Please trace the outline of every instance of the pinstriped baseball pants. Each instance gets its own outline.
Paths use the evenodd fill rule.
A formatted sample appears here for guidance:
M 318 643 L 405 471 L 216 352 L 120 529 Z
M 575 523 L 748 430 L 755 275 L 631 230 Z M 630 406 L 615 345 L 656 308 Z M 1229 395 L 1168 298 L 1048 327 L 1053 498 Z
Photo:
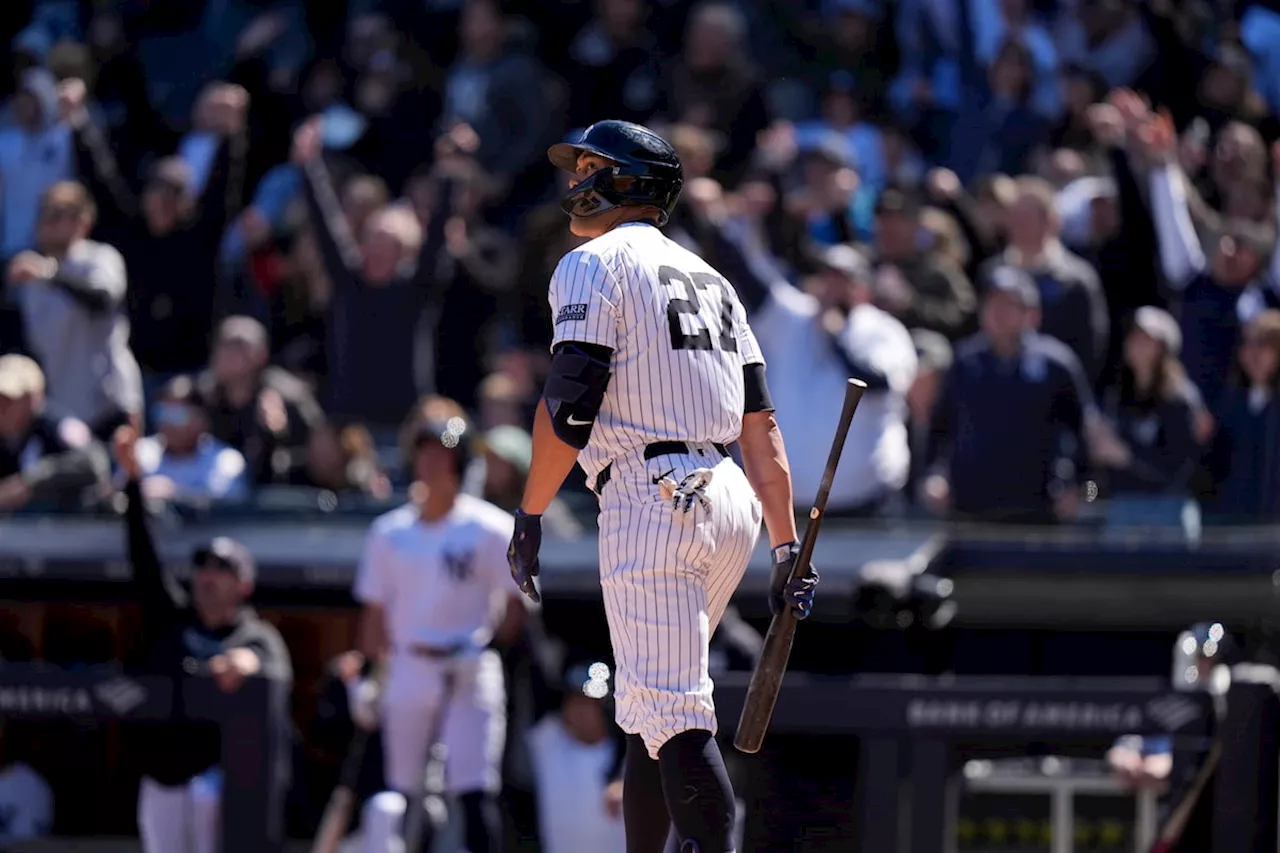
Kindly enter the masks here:
M 615 661 L 616 720 L 625 733 L 641 735 L 652 758 L 672 736 L 691 729 L 717 730 L 708 664 L 710 639 L 746 569 L 760 531 L 761 507 L 741 468 L 706 445 L 690 445 L 703 453 L 662 455 L 646 462 L 639 456 L 615 460 L 612 475 L 601 496 L 599 551 L 602 589 Z M 655 481 L 665 474 L 677 481 L 700 466 L 715 471 L 706 492 L 709 508 L 695 502 L 688 515 L 677 515 L 660 493 Z

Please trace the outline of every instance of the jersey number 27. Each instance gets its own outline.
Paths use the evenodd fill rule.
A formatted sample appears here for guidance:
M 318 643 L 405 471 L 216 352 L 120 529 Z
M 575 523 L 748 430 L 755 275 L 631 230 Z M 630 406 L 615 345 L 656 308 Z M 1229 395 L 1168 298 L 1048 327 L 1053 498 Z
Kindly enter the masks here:
M 684 273 L 669 266 L 661 266 L 658 271 L 659 281 L 664 286 L 681 285 L 685 297 L 669 299 L 666 311 L 669 325 L 671 345 L 674 350 L 710 350 L 717 347 L 726 352 L 737 352 L 738 348 L 733 318 L 735 294 L 728 282 L 716 275 L 704 272 Z M 711 331 L 698 317 L 701 307 L 699 291 L 713 289 L 719 296 L 720 309 L 719 313 L 720 329 L 714 339 Z M 690 316 L 689 324 L 693 331 L 686 332 L 682 323 L 682 316 Z

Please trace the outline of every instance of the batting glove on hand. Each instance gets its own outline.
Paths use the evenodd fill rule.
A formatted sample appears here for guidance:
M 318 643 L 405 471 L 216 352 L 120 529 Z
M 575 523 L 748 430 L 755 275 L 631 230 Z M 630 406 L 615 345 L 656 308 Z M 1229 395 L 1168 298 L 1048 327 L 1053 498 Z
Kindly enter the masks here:
M 820 579 L 816 570 L 811 566 L 807 577 L 791 578 L 801 546 L 797 543 L 793 542 L 773 548 L 773 563 L 770 592 L 770 607 L 772 615 L 776 615 L 788 608 L 797 620 L 802 620 L 808 617 L 811 612 L 818 583 Z
M 512 578 L 521 591 L 535 603 L 540 603 L 540 595 L 535 582 L 540 570 L 538 555 L 540 548 L 542 535 L 540 515 L 532 515 L 517 509 L 515 516 L 514 533 L 508 549 L 507 556 Z

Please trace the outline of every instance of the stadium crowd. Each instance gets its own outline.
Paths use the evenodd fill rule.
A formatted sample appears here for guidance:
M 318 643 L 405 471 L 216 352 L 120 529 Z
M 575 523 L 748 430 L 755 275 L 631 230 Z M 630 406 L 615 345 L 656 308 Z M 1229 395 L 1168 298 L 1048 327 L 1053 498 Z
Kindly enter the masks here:
M 1273 520 L 1280 503 L 1274 403 L 1280 336 L 1272 157 L 1276 12 L 1261 1 L 1226 10 L 1195 2 L 904 2 L 885 9 L 871 0 L 803 2 L 357 2 L 78 3 L 40 1 L 29 17 L 6 15 L 11 91 L 0 132 L 5 270 L 0 350 L 35 360 L 6 359 L 0 508 L 71 496 L 105 476 L 91 446 L 131 420 L 154 434 L 141 447 L 149 496 L 194 502 L 243 501 L 263 486 L 296 485 L 386 499 L 403 480 L 394 432 L 415 399 L 431 392 L 458 400 L 487 429 L 508 427 L 490 457 L 527 465 L 526 430 L 550 339 L 544 288 L 556 260 L 571 246 L 544 146 L 601 116 L 649 122 L 670 135 L 686 163 L 686 190 L 668 233 L 704 253 L 733 279 L 771 364 L 781 424 L 792 440 L 798 495 L 813 492 L 844 376 L 868 380 L 875 414 L 860 416 L 832 504 L 858 518 L 924 511 L 962 519 L 1049 523 L 1078 516 L 1081 501 L 1104 495 L 1107 522 L 1197 528 L 1199 515 L 1238 522 Z
M 391 505 L 407 484 L 396 433 L 407 412 L 426 394 L 456 399 L 484 434 L 485 473 L 474 487 L 507 509 L 517 505 L 551 332 L 545 289 L 557 259 L 576 244 L 556 199 L 565 186 L 543 156 L 547 145 L 603 117 L 645 122 L 669 136 L 685 163 L 685 192 L 666 232 L 705 256 L 735 284 L 762 346 L 800 497 L 815 493 L 847 376 L 869 384 L 831 500 L 833 514 L 861 518 L 924 516 L 1009 523 L 1071 522 L 1098 496 L 1106 525 L 1180 528 L 1193 537 L 1201 522 L 1274 523 L 1280 507 L 1280 254 L 1275 252 L 1280 160 L 1280 7 L 1268 0 L 1216 5 L 1195 0 L 339 0 L 7 0 L 0 22 L 0 85 L 8 85 L 0 139 L 0 510 L 86 506 L 125 482 L 106 449 L 121 425 L 145 431 L 136 448 L 142 495 L 179 504 L 242 503 L 284 486 Z M 572 536 L 579 525 L 564 511 L 556 532 Z

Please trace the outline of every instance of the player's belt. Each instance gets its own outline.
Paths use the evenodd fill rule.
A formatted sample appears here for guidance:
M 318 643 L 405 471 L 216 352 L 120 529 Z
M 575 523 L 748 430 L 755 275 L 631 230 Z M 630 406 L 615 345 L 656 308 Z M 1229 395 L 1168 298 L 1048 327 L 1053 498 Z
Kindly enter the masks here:
M 650 444 L 645 447 L 643 453 L 644 460 L 648 461 L 664 455 L 681 455 L 704 454 L 703 450 L 684 441 L 663 441 Z M 592 490 L 597 496 L 601 495 L 603 488 L 611 478 L 613 463 L 609 462 L 597 476 Z M 726 445 L 719 443 L 712 443 L 713 448 L 724 458 L 731 456 Z

